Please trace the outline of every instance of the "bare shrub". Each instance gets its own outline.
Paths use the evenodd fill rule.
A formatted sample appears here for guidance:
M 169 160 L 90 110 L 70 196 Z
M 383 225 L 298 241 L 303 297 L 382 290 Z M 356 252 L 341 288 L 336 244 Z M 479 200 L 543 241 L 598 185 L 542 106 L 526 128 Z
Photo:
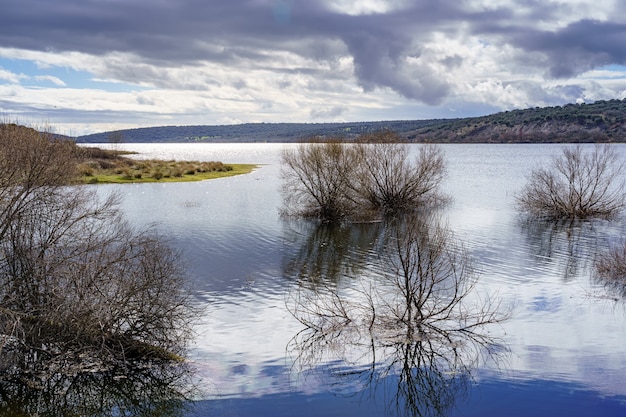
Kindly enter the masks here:
M 392 214 L 414 210 L 420 207 L 444 201 L 438 190 L 445 173 L 444 157 L 441 149 L 433 145 L 423 146 L 414 161 L 410 157 L 408 145 L 400 142 L 398 135 L 386 131 L 360 137 L 356 144 L 333 141 L 301 144 L 295 149 L 286 148 L 282 154 L 283 195 L 285 199 L 286 213 L 317 218 L 327 222 L 371 220 L 385 214 Z
M 281 155 L 281 159 L 283 166 L 281 173 L 283 180 L 283 193 L 286 204 L 286 213 L 319 218 L 324 221 L 334 222 L 339 221 L 354 214 L 356 207 L 356 198 L 353 190 L 352 183 L 356 167 L 356 154 L 351 146 L 334 140 L 323 142 L 299 144 L 296 149 L 288 148 L 284 149 Z
M 179 257 L 164 242 L 163 238 L 148 230 L 136 230 L 124 221 L 118 208 L 118 197 L 99 198 L 95 191 L 82 186 L 72 187 L 66 185 L 75 165 L 70 150 L 76 145 L 51 141 L 45 134 L 23 128 L 15 130 L 0 127 L 0 280 L 0 337 L 4 338 L 4 349 L 12 349 L 15 360 L 9 367 L 30 367 L 33 351 L 41 359 L 49 359 L 74 351 L 92 360 L 111 361 L 140 359 L 147 357 L 171 360 L 183 352 L 190 316 Z
M 596 145 L 592 151 L 586 151 L 579 145 L 573 148 L 564 148 L 561 155 L 554 157 L 550 166 L 533 170 L 526 185 L 516 197 L 518 210 L 532 217 L 557 218 L 611 217 L 619 212 L 625 205 L 624 182 L 622 175 L 625 167 L 615 149 L 609 145 Z
M 433 145 L 425 145 L 420 148 L 419 154 L 413 161 L 410 157 L 410 151 L 408 145 L 402 141 L 398 134 L 391 132 L 384 131 L 377 134 L 372 134 L 361 137 L 358 147 L 359 163 L 356 179 L 359 194 L 377 211 L 381 210 L 387 213 L 393 213 L 415 209 L 420 206 L 430 205 L 443 199 L 438 192 L 440 184 L 444 177 L 445 169 L 444 155 L 440 147 Z
M 82 163 L 78 165 L 78 171 L 79 175 L 86 176 L 93 176 L 94 174 L 94 170 L 93 166 L 89 163 Z

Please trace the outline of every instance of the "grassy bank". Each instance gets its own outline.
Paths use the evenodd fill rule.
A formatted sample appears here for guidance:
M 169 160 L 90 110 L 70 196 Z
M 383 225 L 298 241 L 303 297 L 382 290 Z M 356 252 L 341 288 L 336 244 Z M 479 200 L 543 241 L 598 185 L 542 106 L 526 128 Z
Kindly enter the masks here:
M 135 183 L 158 182 L 182 182 L 206 180 L 250 173 L 250 172 L 259 166 L 252 164 L 224 164 L 218 161 L 202 162 L 198 161 L 150 160 L 138 160 L 127 157 L 125 153 L 97 148 L 84 148 L 77 169 L 77 182 L 89 184 L 108 183 Z

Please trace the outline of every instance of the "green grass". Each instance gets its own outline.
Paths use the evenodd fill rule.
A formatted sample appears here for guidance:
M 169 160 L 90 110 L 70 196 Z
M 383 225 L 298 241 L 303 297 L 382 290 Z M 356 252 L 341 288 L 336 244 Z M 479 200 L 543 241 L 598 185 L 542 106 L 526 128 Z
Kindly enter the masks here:
M 259 166 L 254 164 L 229 164 L 215 170 L 206 169 L 202 167 L 203 163 L 184 161 L 137 161 L 137 164 L 122 168 L 114 167 L 107 169 L 100 168 L 82 171 L 78 182 L 89 184 L 108 184 L 113 183 L 117 184 L 130 183 L 181 182 L 199 181 L 248 174 Z
M 231 177 L 235 175 L 239 175 L 248 174 L 258 167 L 258 165 L 248 164 L 229 164 L 233 169 L 229 171 L 220 171 L 198 172 L 191 174 L 183 174 L 180 176 L 165 175 L 160 178 L 150 175 L 143 175 L 139 178 L 133 176 L 129 176 L 117 174 L 106 174 L 94 175 L 90 177 L 84 177 L 83 182 L 90 184 L 135 184 L 151 182 L 184 182 L 209 180 L 217 178 L 222 178 Z
M 77 149 L 76 155 L 77 161 L 75 182 L 89 184 L 117 183 L 181 182 L 198 181 L 248 174 L 259 166 L 252 164 L 224 164 L 219 161 L 186 161 L 164 160 L 139 160 L 126 157 L 124 152 L 88 147 Z

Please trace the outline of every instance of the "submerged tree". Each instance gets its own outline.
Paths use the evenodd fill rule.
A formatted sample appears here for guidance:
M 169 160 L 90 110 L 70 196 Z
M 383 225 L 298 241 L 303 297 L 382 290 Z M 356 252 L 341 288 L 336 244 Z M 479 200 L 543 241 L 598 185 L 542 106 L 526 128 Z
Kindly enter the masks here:
M 358 167 L 355 179 L 358 194 L 370 204 L 373 210 L 388 213 L 395 213 L 413 210 L 418 207 L 431 206 L 444 199 L 439 192 L 439 187 L 444 177 L 445 171 L 445 164 L 443 152 L 440 148 L 434 145 L 425 145 L 420 147 L 419 154 L 411 158 L 409 145 L 404 143 L 398 134 L 388 131 L 383 131 L 372 134 L 361 136 L 357 147 L 358 161 Z
M 626 203 L 623 177 L 624 165 L 614 147 L 607 145 L 596 145 L 592 151 L 586 151 L 579 145 L 573 148 L 564 148 L 561 155 L 553 158 L 551 165 L 533 170 L 527 184 L 516 198 L 518 209 L 532 217 L 553 218 L 571 218 L 610 217 L 618 213 Z
M 12 125 L 2 125 L 0 129 L 0 348 L 2 352 L 1 370 L 16 369 L 31 373 L 60 357 L 65 358 L 63 363 L 97 361 L 104 364 L 149 358 L 170 361 L 183 352 L 191 317 L 184 285 L 183 271 L 177 254 L 165 244 L 162 238 L 149 230 L 134 230 L 120 215 L 117 196 L 99 197 L 96 190 L 67 185 L 73 176 L 75 145 L 55 139 L 34 130 Z
M 337 222 L 353 214 L 356 208 L 356 198 L 351 183 L 353 179 L 356 166 L 356 155 L 352 148 L 346 144 L 331 140 L 332 141 L 299 144 L 296 149 L 286 148 L 282 153 L 282 161 L 283 193 L 286 203 L 287 213 L 317 218 L 330 222 Z
M 438 191 L 445 172 L 445 165 L 442 151 L 434 145 L 422 146 L 416 158 L 411 158 L 409 147 L 395 134 L 385 131 L 375 134 L 365 135 L 357 139 L 356 143 L 342 143 L 337 140 L 300 144 L 295 148 L 286 148 L 282 155 L 283 192 L 287 214 L 316 218 L 329 222 L 370 220 L 381 215 L 412 211 L 419 207 L 431 206 L 444 200 Z

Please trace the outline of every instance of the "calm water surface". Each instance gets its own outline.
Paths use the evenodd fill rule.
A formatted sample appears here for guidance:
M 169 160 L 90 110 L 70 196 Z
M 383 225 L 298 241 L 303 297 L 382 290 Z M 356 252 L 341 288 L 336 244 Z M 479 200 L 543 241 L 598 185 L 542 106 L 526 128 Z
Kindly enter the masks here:
M 626 416 L 626 301 L 593 279 L 591 268 L 595 256 L 623 236 L 624 220 L 598 221 L 579 225 L 529 224 L 519 220 L 513 206 L 514 198 L 532 168 L 560 151 L 558 145 L 443 145 L 449 168 L 444 190 L 454 199 L 442 214 L 447 225 L 471 255 L 480 277 L 476 290 L 477 296 L 496 298 L 511 315 L 507 321 L 486 331 L 499 341 L 490 350 L 464 354 L 462 372 L 438 371 L 439 362 L 418 369 L 411 366 L 434 353 L 425 349 L 407 349 L 408 343 L 375 350 L 354 345 L 352 340 L 315 341 L 302 336 L 303 327 L 287 309 L 294 284 L 294 268 L 316 268 L 330 275 L 335 257 L 344 265 L 361 262 L 367 270 L 377 225 L 364 225 L 333 234 L 301 222 L 280 220 L 279 157 L 283 144 L 128 144 L 118 146 L 139 151 L 138 158 L 159 158 L 264 164 L 250 175 L 194 183 L 99 186 L 102 192 L 119 191 L 124 195 L 123 209 L 134 224 L 154 224 L 182 249 L 199 306 L 206 312 L 198 318 L 197 333 L 190 355 L 200 390 L 187 415 L 238 416 L 323 416 L 426 415 L 455 416 L 554 416 Z M 352 275 L 345 268 L 336 273 L 338 282 L 351 282 Z M 626 158 L 626 146 L 618 145 Z

